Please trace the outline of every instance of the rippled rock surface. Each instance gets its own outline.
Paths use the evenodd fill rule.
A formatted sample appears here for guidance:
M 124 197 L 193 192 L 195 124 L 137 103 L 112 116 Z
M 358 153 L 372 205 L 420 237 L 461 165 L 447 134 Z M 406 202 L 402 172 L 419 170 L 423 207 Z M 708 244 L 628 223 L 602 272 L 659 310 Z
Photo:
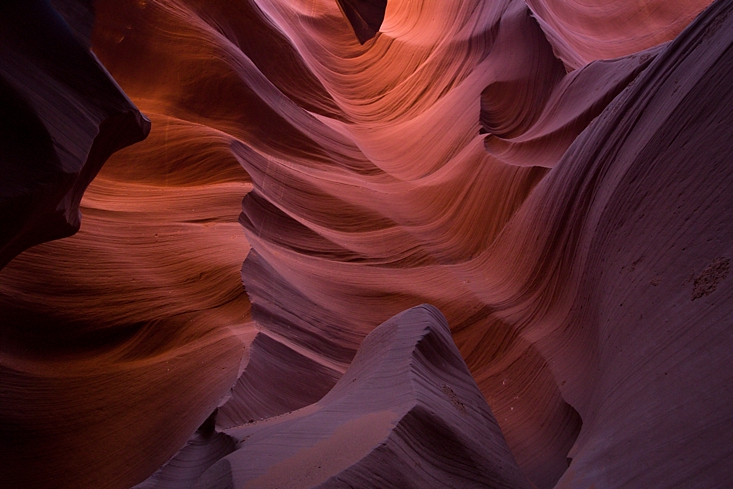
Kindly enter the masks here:
M 387 488 L 490 487 L 531 488 L 514 460 L 491 412 L 453 342 L 445 318 L 432 306 L 422 305 L 399 314 L 378 327 L 365 338 L 350 367 L 333 389 L 317 403 L 284 415 L 223 430 L 235 448 L 215 464 L 203 457 L 197 461 L 202 473 L 191 487 L 183 476 L 196 469 L 193 462 L 186 471 L 183 458 L 188 452 L 182 452 L 151 480 L 151 487 L 242 488 L 380 487 Z M 153 484 L 154 480 L 176 481 L 178 485 Z

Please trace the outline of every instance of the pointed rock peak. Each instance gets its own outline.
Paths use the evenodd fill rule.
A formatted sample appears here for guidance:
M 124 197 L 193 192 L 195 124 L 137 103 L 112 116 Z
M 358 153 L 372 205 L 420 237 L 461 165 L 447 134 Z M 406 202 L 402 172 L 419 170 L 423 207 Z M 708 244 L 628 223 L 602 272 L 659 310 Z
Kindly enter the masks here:
M 446 320 L 434 306 L 423 305 L 408 310 L 385 322 L 366 337 L 348 371 L 321 401 L 288 414 L 242 425 L 222 432 L 236 442 L 236 450 L 226 455 L 200 475 L 193 487 L 202 489 L 247 488 L 304 488 L 368 487 L 416 489 L 452 487 L 532 487 L 518 467 L 492 414 L 452 339 Z

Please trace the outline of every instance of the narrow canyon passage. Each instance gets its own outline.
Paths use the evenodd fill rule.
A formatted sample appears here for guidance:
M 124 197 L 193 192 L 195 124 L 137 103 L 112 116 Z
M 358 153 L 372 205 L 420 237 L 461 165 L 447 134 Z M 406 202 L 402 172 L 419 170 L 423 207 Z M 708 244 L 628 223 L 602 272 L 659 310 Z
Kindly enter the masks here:
M 733 352 L 731 283 L 733 114 L 733 1 L 722 0 L 589 2 L 542 0 L 94 0 L 36 0 L 0 7 L 0 99 L 4 101 L 2 157 L 0 310 L 0 480 L 19 488 L 349 487 L 723 487 L 730 478 L 733 426 L 730 362 Z

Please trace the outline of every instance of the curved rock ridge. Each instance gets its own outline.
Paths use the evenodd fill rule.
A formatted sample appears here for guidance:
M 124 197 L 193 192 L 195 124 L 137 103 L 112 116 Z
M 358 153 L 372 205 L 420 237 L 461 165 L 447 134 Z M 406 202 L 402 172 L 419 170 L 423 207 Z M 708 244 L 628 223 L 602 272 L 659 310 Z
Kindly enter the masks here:
M 514 2 L 504 13 L 498 25 L 498 35 L 492 49 L 491 55 L 502 60 L 501 69 L 494 81 L 483 90 L 481 97 L 481 131 L 490 134 L 485 139 L 485 149 L 504 164 L 552 167 L 578 135 L 647 65 L 661 48 L 657 46 L 614 60 L 593 62 L 567 74 L 562 63 L 552 52 L 552 48 L 540 26 L 524 3 Z M 521 39 L 517 39 L 517 32 L 523 33 Z
M 110 155 L 119 149 L 144 139 L 150 131 L 150 121 L 142 115 L 90 52 L 79 42 L 63 19 L 47 2 L 33 0 L 26 2 L 4 2 L 0 9 L 0 102 L 4 110 L 0 119 L 3 142 L 0 148 L 0 269 L 24 250 L 39 243 L 72 235 L 80 228 L 79 203 L 84 191 Z
M 261 324 L 331 362 L 348 363 L 363 337 L 377 324 L 401 310 L 426 301 L 436 304 L 448 317 L 485 397 L 490 401 L 519 465 L 536 485 L 550 488 L 567 468 L 566 456 L 582 426 L 579 415 L 563 398 L 542 355 L 496 316 L 449 267 L 483 254 L 547 171 L 537 165 L 552 167 L 577 134 L 652 60 L 655 50 L 612 62 L 598 63 L 577 74 L 568 75 L 524 2 L 501 2 L 467 2 L 435 12 L 388 3 L 381 34 L 366 49 L 350 45 L 314 9 L 307 24 L 280 2 L 262 2 L 263 9 L 288 35 L 308 64 L 346 114 L 346 122 L 325 120 L 327 129 L 313 124 L 334 151 L 325 159 L 296 154 L 286 158 L 255 143 L 232 148 L 252 179 L 255 189 L 244 199 L 241 220 L 253 249 L 245 264 L 242 278 L 253 305 L 253 317 Z M 484 123 L 520 150 L 487 153 L 478 126 L 480 92 L 484 91 Z M 473 350 L 477 341 L 491 353 Z M 576 104 L 579 92 L 587 98 Z M 434 15 L 446 20 L 435 24 Z
M 192 486 L 183 480 L 187 474 L 183 457 L 195 450 L 192 444 L 151 479 L 150 488 L 173 487 L 162 484 L 152 484 L 153 480 L 174 480 L 180 473 L 178 488 L 275 488 L 348 487 L 361 488 L 500 487 L 513 488 L 532 487 L 518 468 L 488 407 L 452 340 L 445 318 L 433 306 L 421 305 L 395 316 L 371 332 L 365 339 L 346 373 L 325 397 L 311 406 L 277 417 L 223 430 L 237 447 L 215 464 L 202 454 L 199 462 L 202 474 Z
M 192 487 L 204 471 L 224 457 L 234 452 L 236 445 L 235 440 L 228 435 L 215 431 L 214 424 L 217 414 L 216 409 L 212 414 L 199 428 L 181 450 L 164 465 L 146 480 L 137 485 L 132 489 L 186 489 Z
M 423 248 L 435 250 L 435 241 L 410 246 L 414 259 L 385 264 L 357 242 L 344 240 L 347 230 L 336 228 L 341 222 L 358 227 L 364 235 L 381 236 L 383 241 L 371 249 L 385 253 L 398 239 L 391 233 L 408 226 L 398 218 L 407 213 L 404 207 L 421 202 L 430 209 L 429 188 L 421 187 L 417 182 L 434 183 L 442 172 L 410 181 L 417 189 L 397 205 L 395 186 L 382 188 L 387 196 L 374 192 L 371 199 L 357 195 L 366 187 L 323 193 L 325 176 L 309 180 L 306 172 L 293 164 L 250 156 L 240 157 L 255 183 L 255 190 L 245 198 L 242 221 L 255 251 L 248 260 L 268 262 L 272 279 L 244 273 L 243 280 L 248 289 L 250 281 L 272 288 L 267 297 L 278 297 L 277 307 L 304 324 L 292 335 L 313 347 L 319 329 L 323 330 L 321 351 L 332 354 L 334 338 L 348 352 L 349 341 L 343 332 L 360 331 L 355 318 L 371 317 L 386 309 L 426 299 L 439 305 L 451 319 L 458 343 L 487 397 L 520 466 L 536 485 L 550 488 L 566 470 L 566 453 L 570 452 L 579 468 L 577 449 L 569 451 L 591 411 L 577 409 L 586 405 L 569 396 L 570 369 L 591 373 L 599 354 L 592 332 L 600 325 L 585 318 L 577 323 L 564 322 L 568 309 L 593 307 L 574 300 L 581 275 L 593 283 L 604 284 L 608 271 L 604 268 L 585 269 L 585 248 L 576 248 L 577 233 L 586 233 L 586 248 L 616 231 L 612 220 L 586 229 L 582 219 L 593 202 L 601 209 L 607 192 L 616 192 L 620 202 L 636 194 L 631 190 L 614 190 L 614 183 L 596 181 L 607 172 L 595 151 L 576 153 L 572 146 L 564 160 L 564 169 L 548 173 L 564 176 L 548 177 L 530 195 L 530 202 L 519 202 L 520 212 L 507 217 L 508 226 L 499 225 L 499 229 L 474 256 L 451 250 L 463 258 L 451 263 L 447 256 L 434 252 L 420 257 Z M 654 110 L 654 124 L 635 125 L 639 112 L 624 113 L 625 104 L 633 105 L 630 96 L 645 88 L 641 101 L 653 96 L 660 100 L 682 89 L 668 91 L 650 74 L 632 84 L 622 102 L 615 102 L 602 114 L 625 113 L 629 119 L 614 119 L 614 124 L 633 124 L 633 137 L 608 141 L 609 136 L 598 122 L 586 129 L 580 141 L 591 139 L 607 148 L 608 166 L 623 152 L 643 154 L 635 160 L 637 168 L 648 168 L 653 149 L 642 152 L 644 138 L 660 124 L 676 126 L 686 138 L 667 139 L 656 148 L 673 148 L 698 132 L 695 124 L 676 125 L 676 115 Z M 680 44 L 689 32 L 722 22 L 713 9 L 699 18 L 675 43 L 624 59 L 588 65 L 588 72 L 607 70 L 627 80 L 613 88 L 617 94 L 634 78 L 634 73 L 650 73 L 653 55 L 662 56 L 666 64 L 681 63 Z M 632 470 L 623 475 L 590 468 L 600 481 L 610 482 L 617 476 L 631 484 L 653 475 Z M 703 81 L 709 74 L 703 63 L 708 42 L 698 48 L 699 65 L 679 68 Z M 354 212 L 351 206 L 329 202 L 330 207 L 308 208 L 307 196 L 318 202 L 335 195 L 360 204 Z M 284 315 L 267 313 L 275 307 L 269 299 L 257 303 L 263 287 L 259 285 L 252 295 L 255 313 L 261 307 L 263 316 L 276 317 Z M 666 220 L 667 210 L 648 201 L 646 214 L 652 219 Z M 643 234 L 630 237 L 616 249 L 627 250 L 651 238 Z M 660 176 L 657 184 L 646 180 L 648 188 L 666 195 L 669 180 Z M 411 239 L 419 238 L 422 228 L 415 222 L 421 212 L 410 213 Z M 708 206 L 717 199 L 702 191 L 690 205 Z M 589 396 L 601 396 L 603 391 L 581 381 L 579 389 Z M 393 219 L 382 224 L 377 217 L 364 213 L 364 209 L 378 209 Z M 725 125 L 714 125 L 717 137 L 701 131 L 700 137 L 725 138 Z M 712 168 L 705 178 L 721 170 L 718 158 L 708 160 Z M 687 229 L 684 219 L 669 221 L 672 229 Z M 563 357 L 570 339 L 579 342 L 575 351 Z M 624 267 L 635 268 L 634 261 L 623 255 L 618 258 Z M 707 95 L 711 101 L 721 99 L 721 94 L 711 86 Z M 603 254 L 588 259 L 592 263 L 607 263 Z M 522 9 L 506 8 L 502 21 Z M 302 238 L 294 241 L 294 232 L 278 233 L 288 225 Z M 710 474 L 708 481 L 721 480 L 721 472 Z M 627 431 L 629 443 L 636 443 L 636 434 Z M 709 261 L 725 255 L 726 250 L 721 248 Z M 721 37 L 717 49 L 724 49 L 728 41 Z M 668 241 L 659 245 L 672 256 Z M 583 81 L 583 70 L 570 79 Z M 664 310 L 675 308 L 671 297 Z M 313 310 L 328 311 L 328 314 L 312 315 Z M 724 421 L 705 409 L 706 416 Z M 699 188 L 712 188 L 712 179 Z M 644 457 L 655 452 L 648 446 Z M 380 226 L 380 234 L 368 226 Z M 332 331 L 346 324 L 341 333 Z M 581 195 L 572 182 L 585 191 Z M 681 478 L 689 469 L 678 471 Z M 314 334 L 301 334 L 309 328 Z M 682 451 L 680 444 L 669 444 Z M 422 162 L 414 156 L 408 161 Z M 683 158 L 674 160 L 685 166 Z M 665 440 L 664 431 L 656 435 Z M 576 169 L 568 175 L 569 165 Z M 618 363 L 611 370 L 623 368 Z M 719 362 L 728 356 L 718 355 Z M 621 471 L 624 462 L 616 463 Z M 653 338 L 654 328 L 647 333 Z
M 565 64 L 569 71 L 576 69 L 594 60 L 622 57 L 674 38 L 705 8 L 710 4 L 710 0 L 683 0 L 672 2 L 661 0 L 617 2 L 611 3 L 597 1 L 561 0 L 526 0 L 543 29 L 556 54 Z
M 250 422 L 280 415 L 312 404 L 320 400 L 335 384 L 343 374 L 342 370 L 320 363 L 320 357 L 312 358 L 290 348 L 283 343 L 283 339 L 276 339 L 266 333 L 258 333 L 254 340 L 249 346 L 249 357 L 244 371 L 232 389 L 230 398 L 216 412 L 216 424 L 218 428 L 228 428 Z

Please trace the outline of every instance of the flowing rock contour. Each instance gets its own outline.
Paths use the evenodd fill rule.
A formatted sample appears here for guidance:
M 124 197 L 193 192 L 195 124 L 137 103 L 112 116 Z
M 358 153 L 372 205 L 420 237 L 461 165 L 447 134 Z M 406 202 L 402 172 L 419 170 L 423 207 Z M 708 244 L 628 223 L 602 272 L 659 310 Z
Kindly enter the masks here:
M 138 107 L 154 121 L 149 138 L 113 154 L 83 194 L 84 225 L 76 235 L 28 248 L 0 270 L 0 483 L 16 489 L 126 489 L 141 482 L 191 485 L 218 461 L 221 469 L 249 444 L 224 433 L 228 429 L 264 430 L 284 422 L 307 423 L 286 414 L 318 401 L 346 371 L 365 337 L 391 316 L 425 302 L 438 307 L 522 474 L 539 489 L 605 487 L 727 487 L 733 478 L 732 354 L 733 160 L 733 2 L 703 0 L 639 1 L 535 0 L 389 0 L 377 35 L 362 44 L 337 0 L 53 0 L 82 46 L 89 47 Z M 49 3 L 15 1 L 2 4 L 3 78 L 38 73 L 9 92 L 8 110 L 55 84 L 46 42 L 55 33 L 41 15 L 32 22 L 15 21 Z M 73 138 L 47 137 L 21 118 L 10 121 L 4 135 L 25 134 L 42 154 L 49 145 L 74 142 L 89 148 L 98 123 L 68 126 Z M 50 97 L 51 107 L 33 106 L 68 120 L 89 101 L 80 95 L 73 103 Z M 444 466 L 426 444 L 418 460 L 426 473 Z M 147 479 L 167 461 L 186 472 Z M 87 73 L 61 55 L 76 82 Z M 26 57 L 34 43 L 42 45 L 38 57 Z M 355 420 L 372 414 L 354 408 Z
M 280 416 L 224 430 L 232 442 L 223 441 L 221 432 L 210 437 L 209 449 L 202 449 L 198 443 L 192 443 L 140 488 L 188 487 L 195 467 L 205 471 L 193 486 L 198 489 L 251 488 L 421 488 L 528 488 L 533 487 L 520 471 L 489 408 L 452 340 L 446 320 L 435 307 L 422 305 L 403 312 L 385 322 L 367 336 L 347 372 L 324 398 L 311 406 Z M 217 447 L 235 446 L 234 451 L 205 470 Z

